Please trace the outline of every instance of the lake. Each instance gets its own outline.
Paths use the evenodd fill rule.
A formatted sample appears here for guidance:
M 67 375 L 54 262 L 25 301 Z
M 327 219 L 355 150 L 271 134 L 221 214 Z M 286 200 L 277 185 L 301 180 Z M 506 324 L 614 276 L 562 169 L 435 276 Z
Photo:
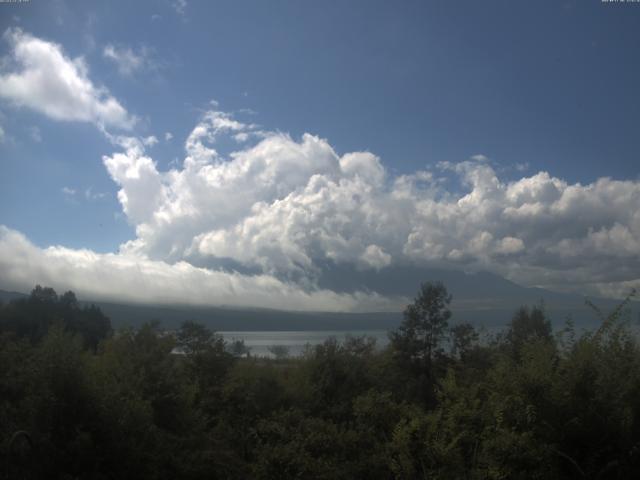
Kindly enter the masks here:
M 357 336 L 368 336 L 376 339 L 376 345 L 381 348 L 389 344 L 388 330 L 379 330 L 354 330 L 350 331 L 342 330 L 306 331 L 223 331 L 219 332 L 229 344 L 235 340 L 243 340 L 246 346 L 250 348 L 250 355 L 255 356 L 274 357 L 268 349 L 272 346 L 286 346 L 289 350 L 289 356 L 298 356 L 303 353 L 306 345 L 314 345 L 321 344 L 331 336 L 342 342 L 346 335 Z M 480 344 L 487 342 L 504 329 L 504 326 L 493 326 L 487 327 L 480 325 L 476 325 L 476 330 L 479 335 Z M 586 331 L 593 331 L 597 330 L 597 325 L 587 325 L 583 326 L 576 326 L 576 332 L 579 336 Z M 630 328 L 636 333 L 640 332 L 640 328 L 636 325 Z M 447 338 L 442 341 L 447 345 Z M 556 326 L 556 332 L 560 329 Z
M 362 330 L 358 331 L 226 331 L 216 332 L 222 335 L 227 342 L 231 342 L 235 340 L 243 340 L 246 346 L 250 348 L 250 355 L 257 356 L 274 357 L 268 349 L 272 346 L 284 346 L 288 348 L 290 356 L 298 356 L 302 354 L 306 345 L 314 345 L 321 344 L 330 337 L 334 337 L 340 341 L 344 340 L 346 335 L 357 336 L 361 336 L 365 335 L 376 339 L 376 343 L 378 347 L 385 347 L 388 343 L 387 330 Z

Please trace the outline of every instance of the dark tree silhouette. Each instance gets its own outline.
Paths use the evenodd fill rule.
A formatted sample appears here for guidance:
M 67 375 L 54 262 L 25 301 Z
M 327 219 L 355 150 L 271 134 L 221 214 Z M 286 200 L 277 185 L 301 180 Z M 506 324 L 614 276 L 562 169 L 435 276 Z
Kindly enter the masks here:
M 542 306 L 535 306 L 530 309 L 524 306 L 518 309 L 512 318 L 506 333 L 506 340 L 516 352 L 520 350 L 522 346 L 534 340 L 550 340 L 552 336 L 551 322 L 546 317 L 544 310 Z
M 440 349 L 442 340 L 446 332 L 451 314 L 449 307 L 452 298 L 442 283 L 428 283 L 421 284 L 419 292 L 413 303 L 407 306 L 404 312 L 404 319 L 399 328 L 390 335 L 393 346 L 400 355 L 420 365 L 428 370 L 430 369 L 435 355 Z
M 412 303 L 405 308 L 403 321 L 398 329 L 390 333 L 391 344 L 399 370 L 399 378 L 410 372 L 411 378 L 401 381 L 406 385 L 402 387 L 414 392 L 411 396 L 415 396 L 429 404 L 433 404 L 435 397 L 435 390 L 436 378 L 434 364 L 436 357 L 440 357 L 443 353 L 441 343 L 446 333 L 451 312 L 449 308 L 451 297 L 444 285 L 440 282 L 432 283 L 428 282 L 422 284 L 418 294 Z

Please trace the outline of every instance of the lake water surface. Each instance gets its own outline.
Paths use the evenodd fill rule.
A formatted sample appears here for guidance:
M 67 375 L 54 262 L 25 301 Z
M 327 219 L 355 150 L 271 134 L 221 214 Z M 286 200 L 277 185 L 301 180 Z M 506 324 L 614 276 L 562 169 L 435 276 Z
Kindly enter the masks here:
M 288 348 L 289 356 L 298 356 L 302 354 L 306 346 L 321 344 L 330 337 L 334 337 L 339 341 L 343 341 L 346 335 L 374 337 L 377 347 L 382 348 L 389 344 L 388 330 L 356 330 L 350 331 L 337 330 L 333 331 L 224 331 L 216 332 L 222 335 L 227 342 L 232 342 L 236 340 L 243 340 L 246 346 L 250 348 L 250 355 L 255 356 L 274 357 L 268 348 L 272 346 L 283 346 Z M 479 335 L 480 344 L 487 342 L 505 328 L 500 326 L 485 327 L 476 325 L 476 330 Z M 588 331 L 595 331 L 596 327 L 575 327 L 578 335 Z M 640 327 L 636 326 L 631 330 L 640 334 Z M 442 341 L 447 345 L 447 338 Z
M 243 340 L 246 347 L 250 347 L 250 354 L 253 356 L 259 356 L 272 357 L 269 347 L 277 345 L 287 347 L 290 356 L 298 356 L 302 354 L 307 345 L 314 345 L 321 344 L 330 337 L 334 337 L 339 341 L 343 341 L 346 335 L 357 336 L 366 336 L 375 338 L 377 347 L 385 347 L 389 342 L 386 330 L 362 330 L 360 331 L 223 331 L 218 333 L 222 335 L 227 342 L 231 342 L 235 340 Z

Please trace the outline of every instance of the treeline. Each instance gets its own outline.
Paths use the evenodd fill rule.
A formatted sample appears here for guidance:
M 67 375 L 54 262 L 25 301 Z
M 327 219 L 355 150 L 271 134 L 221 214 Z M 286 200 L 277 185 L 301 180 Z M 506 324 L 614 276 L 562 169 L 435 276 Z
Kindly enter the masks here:
M 502 334 L 483 342 L 471 324 L 451 324 L 450 297 L 442 284 L 423 284 L 413 304 L 407 307 L 402 325 L 390 334 L 390 346 L 377 350 L 373 339 L 349 337 L 308 348 L 303 357 L 279 360 L 245 357 L 241 348 L 230 349 L 221 336 L 196 323 L 186 321 L 175 335 L 168 335 L 155 324 L 112 332 L 108 319 L 95 307 L 80 308 L 71 291 L 59 297 L 52 289 L 36 287 L 29 298 L 0 306 L 0 457 L 4 479 L 396 479 L 640 478 L 640 348 L 624 317 L 625 302 L 603 320 L 597 332 L 578 334 L 569 321 L 563 331 L 554 333 L 542 307 L 520 308 Z

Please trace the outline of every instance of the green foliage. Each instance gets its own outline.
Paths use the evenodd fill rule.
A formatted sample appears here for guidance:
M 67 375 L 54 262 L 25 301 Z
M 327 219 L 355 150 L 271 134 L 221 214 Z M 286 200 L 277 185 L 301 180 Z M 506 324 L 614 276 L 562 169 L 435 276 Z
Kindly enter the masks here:
M 276 360 L 282 360 L 286 359 L 289 355 L 289 349 L 287 346 L 283 345 L 274 345 L 269 347 L 268 346 L 268 351 L 273 355 Z
M 411 361 L 425 368 L 430 368 L 434 358 L 441 346 L 441 342 L 445 334 L 451 314 L 449 307 L 451 297 L 442 283 L 424 283 L 413 303 L 404 310 L 404 320 L 398 330 L 391 333 L 391 342 L 398 354 Z
M 463 360 L 467 357 L 477 344 L 479 339 L 479 335 L 471 323 L 461 323 L 454 326 L 450 329 L 451 339 L 451 352 L 454 357 L 457 357 Z
M 100 342 L 112 333 L 110 321 L 99 308 L 93 305 L 81 307 L 78 302 L 73 292 L 69 291 L 59 297 L 52 288 L 37 285 L 27 299 L 14 301 L 0 308 L 0 331 L 11 332 L 18 337 L 27 339 L 33 343 L 41 341 L 51 326 L 60 321 L 65 331 L 75 334 L 79 334 L 88 348 L 95 349 Z
M 442 342 L 447 332 L 448 322 L 451 316 L 449 308 L 451 298 L 443 283 L 423 283 L 419 292 L 413 303 L 407 306 L 404 312 L 404 320 L 397 330 L 389 334 L 394 355 L 398 368 L 399 378 L 403 378 L 407 394 L 430 405 L 434 402 L 434 389 L 436 385 L 439 365 L 436 361 L 443 357 Z M 410 378 L 405 378 L 408 373 Z
M 544 310 L 542 306 L 535 306 L 531 309 L 523 306 L 514 315 L 506 332 L 506 341 L 516 355 L 523 346 L 533 341 L 540 339 L 547 341 L 551 341 L 552 333 L 551 323 L 546 317 Z
M 246 346 L 244 340 L 236 339 L 226 345 L 226 349 L 229 353 L 235 357 L 242 357 L 250 355 L 250 348 Z
M 640 473 L 640 344 L 625 320 L 625 303 L 609 315 L 599 312 L 603 325 L 593 333 L 576 334 L 571 322 L 555 338 L 543 308 L 519 308 L 503 335 L 484 343 L 472 325 L 460 323 L 447 330 L 450 297 L 441 284 L 425 284 L 387 348 L 377 350 L 374 339 L 363 337 L 334 338 L 308 349 L 302 357 L 258 358 L 236 350 L 219 335 L 194 322 L 185 322 L 177 332 L 163 331 L 157 323 L 107 334 L 103 315 L 96 309 L 82 308 L 71 291 L 59 296 L 50 288 L 36 287 L 28 300 L 0 305 L 0 465 L 0 478 L 157 479 L 248 479 L 422 479 L 637 478 Z M 449 334 L 449 350 L 445 353 L 444 338 Z
M 353 398 L 372 387 L 375 382 L 368 369 L 368 359 L 372 353 L 373 343 L 368 339 L 347 338 L 345 343 L 341 343 L 335 338 L 330 338 L 307 353 L 305 360 L 302 366 L 310 395 L 307 403 L 309 411 L 316 414 L 322 414 L 331 418 L 343 420 L 351 417 L 351 403 Z

